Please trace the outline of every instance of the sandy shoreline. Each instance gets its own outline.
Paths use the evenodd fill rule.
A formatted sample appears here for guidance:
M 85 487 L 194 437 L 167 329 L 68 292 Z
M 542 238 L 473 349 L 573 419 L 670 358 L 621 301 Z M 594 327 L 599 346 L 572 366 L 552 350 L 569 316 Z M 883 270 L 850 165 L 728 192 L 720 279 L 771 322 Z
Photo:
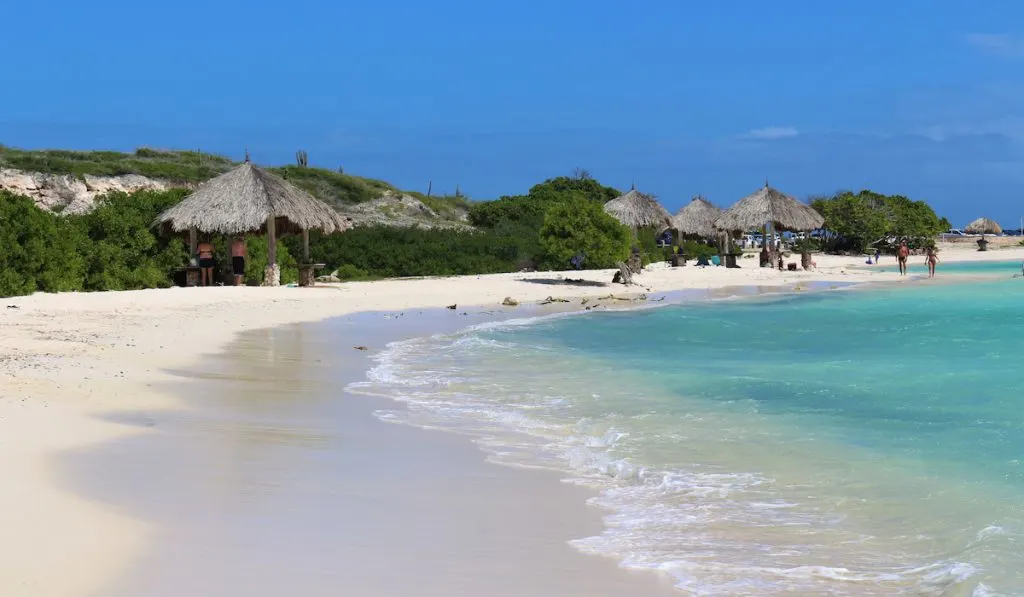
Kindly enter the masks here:
M 603 308 L 618 301 L 596 300 L 609 295 L 719 289 L 735 286 L 780 287 L 805 282 L 866 282 L 898 280 L 894 273 L 851 268 L 863 264 L 863 259 L 817 256 L 818 272 L 780 272 L 769 270 L 683 267 L 652 269 L 638 278 L 642 287 L 597 286 L 611 278 L 611 272 L 538 273 L 356 283 L 310 289 L 284 288 L 275 289 L 241 288 L 179 289 L 109 293 L 45 295 L 4 299 L 0 340 L 0 475 L 5 482 L 0 492 L 0 524 L 6 531 L 0 543 L 0 595 L 73 597 L 98 594 L 126 572 L 159 530 L 148 523 L 70 490 L 55 464 L 57 456 L 95 445 L 147 433 L 147 429 L 103 418 L 104 412 L 140 410 L 180 409 L 182 403 L 163 388 L 174 379 L 171 370 L 188 368 L 203 355 L 219 352 L 242 332 L 369 311 L 406 311 L 448 306 L 484 306 L 494 313 L 517 311 L 499 304 L 506 295 L 526 304 L 552 297 L 572 299 L 567 307 L 579 309 L 582 297 L 589 297 L 588 306 Z M 1022 260 L 1024 249 L 1015 248 L 985 253 L 953 248 L 941 252 L 942 260 Z M 566 285 L 565 277 L 585 282 Z
M 74 493 L 101 501 L 130 516 L 155 522 L 154 532 L 127 570 L 101 592 L 107 597 L 176 597 L 180 595 L 314 596 L 346 594 L 397 597 L 407 595 L 588 595 L 614 597 L 673 594 L 669 580 L 647 573 L 618 569 L 615 562 L 577 552 L 566 539 L 600 531 L 601 512 L 583 506 L 591 492 L 559 481 L 560 474 L 499 468 L 463 436 L 380 422 L 372 413 L 397 407 L 391 400 L 343 392 L 349 382 L 363 380 L 373 352 L 352 350 L 351 343 L 383 342 L 462 329 L 467 321 L 492 321 L 474 308 L 463 315 L 436 308 L 398 318 L 375 312 L 246 332 L 233 339 L 225 350 L 183 370 L 167 389 L 182 397 L 182 408 L 173 410 L 133 410 L 110 413 L 104 417 L 145 429 L 146 433 L 79 449 L 58 459 Z

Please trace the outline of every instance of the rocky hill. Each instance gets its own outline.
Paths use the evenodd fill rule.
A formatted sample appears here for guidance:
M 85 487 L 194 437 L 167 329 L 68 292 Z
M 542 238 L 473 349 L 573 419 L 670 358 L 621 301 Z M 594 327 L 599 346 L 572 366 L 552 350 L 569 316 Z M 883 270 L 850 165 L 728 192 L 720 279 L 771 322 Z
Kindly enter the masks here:
M 110 192 L 132 192 L 145 189 L 193 188 L 201 182 L 228 170 L 236 164 L 226 157 L 190 151 L 162 151 L 143 148 L 131 153 L 100 151 L 91 152 L 55 150 L 27 151 L 0 146 L 0 188 L 32 198 L 41 208 L 60 213 L 80 213 L 90 210 L 96 198 Z M 467 201 L 460 197 L 440 197 L 404 192 L 385 182 L 317 168 L 290 165 L 268 168 L 349 216 L 358 224 L 406 227 L 467 227 Z

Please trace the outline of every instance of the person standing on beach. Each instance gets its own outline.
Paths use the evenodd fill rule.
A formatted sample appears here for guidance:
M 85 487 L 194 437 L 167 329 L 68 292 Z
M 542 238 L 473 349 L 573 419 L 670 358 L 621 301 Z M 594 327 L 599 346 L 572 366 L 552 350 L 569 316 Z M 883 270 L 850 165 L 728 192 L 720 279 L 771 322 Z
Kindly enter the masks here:
M 936 249 L 933 247 L 929 246 L 926 251 L 926 262 L 928 266 L 929 274 L 929 278 L 934 278 L 936 266 L 938 261 Z
M 241 285 L 245 271 L 246 247 L 244 238 L 240 235 L 234 238 L 231 244 L 232 270 L 234 278 L 234 285 L 237 286 Z
M 201 286 L 207 286 L 212 285 L 213 281 L 214 255 L 215 250 L 213 244 L 206 239 L 197 245 L 198 260 L 198 264 L 201 270 Z
M 900 272 L 901 275 L 907 275 L 907 262 L 910 252 L 908 247 L 906 241 L 902 241 L 898 250 L 897 255 Z

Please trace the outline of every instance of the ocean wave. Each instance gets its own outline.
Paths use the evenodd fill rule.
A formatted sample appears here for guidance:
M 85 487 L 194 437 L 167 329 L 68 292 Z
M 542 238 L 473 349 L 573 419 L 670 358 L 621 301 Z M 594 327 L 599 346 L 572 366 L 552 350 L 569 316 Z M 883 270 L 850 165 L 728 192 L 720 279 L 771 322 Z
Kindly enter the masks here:
M 984 570 L 972 557 L 1013 533 L 995 523 L 980 529 L 957 556 L 932 557 L 922 552 L 920 562 L 897 567 L 891 558 L 910 559 L 908 552 L 895 556 L 873 537 L 852 532 L 843 513 L 812 505 L 761 472 L 726 470 L 653 466 L 640 457 L 646 444 L 682 442 L 688 434 L 675 427 L 652 428 L 661 415 L 649 412 L 623 416 L 596 406 L 614 401 L 614 392 L 604 387 L 599 395 L 584 384 L 565 389 L 573 368 L 560 369 L 535 346 L 522 345 L 497 333 L 566 315 L 558 314 L 474 326 L 460 333 L 393 342 L 377 355 L 366 381 L 350 384 L 349 391 L 386 396 L 404 404 L 406 408 L 375 411 L 381 421 L 468 433 L 496 463 L 561 470 L 572 482 L 594 488 L 598 493 L 589 503 L 608 512 L 602 534 L 570 541 L 580 551 L 615 557 L 627 568 L 658 570 L 673 577 L 678 588 L 692 595 L 787 595 L 797 593 L 848 595 L 1002 595 L 980 580 Z M 674 423 L 699 429 L 708 424 L 699 413 L 684 413 Z M 508 366 L 509 359 L 517 359 L 517 369 L 531 371 L 531 378 L 518 377 Z

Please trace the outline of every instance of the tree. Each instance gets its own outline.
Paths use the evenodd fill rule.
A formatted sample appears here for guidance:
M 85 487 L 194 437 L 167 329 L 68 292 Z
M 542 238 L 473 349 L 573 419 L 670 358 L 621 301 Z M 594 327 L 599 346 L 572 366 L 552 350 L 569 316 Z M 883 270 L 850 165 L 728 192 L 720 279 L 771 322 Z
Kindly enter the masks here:
M 932 208 L 925 201 L 914 201 L 899 195 L 887 196 L 867 190 L 863 190 L 855 194 L 849 191 L 841 191 L 830 197 L 816 197 L 811 200 L 811 206 L 825 218 L 825 251 L 851 251 L 862 252 L 878 241 L 892 237 L 911 240 L 920 240 L 934 236 L 948 228 L 948 221 L 937 216 Z
M 825 238 L 825 250 L 846 250 L 860 252 L 866 251 L 871 244 L 885 237 L 889 225 L 884 211 L 873 208 L 874 198 L 861 193 L 856 195 L 848 191 L 829 199 L 815 199 L 811 204 L 825 219 L 824 227 L 832 233 Z
M 571 177 L 562 176 L 549 179 L 532 187 L 529 191 L 530 196 L 540 198 L 549 197 L 570 192 L 580 192 L 588 199 L 604 203 L 621 196 L 621 192 L 613 188 L 602 185 L 585 171 L 578 171 Z
M 572 178 L 579 180 L 588 180 L 593 179 L 593 177 L 590 172 L 590 171 L 584 168 L 576 167 L 573 171 Z
M 554 177 L 531 187 L 527 195 L 504 196 L 497 200 L 475 203 L 469 208 L 469 219 L 472 224 L 479 227 L 494 228 L 514 222 L 532 227 L 536 230 L 542 224 L 545 213 L 552 204 L 562 201 L 574 193 L 580 193 L 587 199 L 603 204 L 621 195 L 619 191 L 613 188 L 604 186 L 594 179 L 584 170 L 577 169 L 571 177 Z
M 918 240 L 928 238 L 941 233 L 948 229 L 947 222 L 943 222 L 928 204 L 922 201 L 913 201 L 903 196 L 896 195 L 886 197 L 884 202 L 890 224 L 890 233 L 897 237 Z
M 551 205 L 545 214 L 539 233 L 543 265 L 555 269 L 566 269 L 570 267 L 570 260 L 581 253 L 585 256 L 585 267 L 590 268 L 608 268 L 628 259 L 632 236 L 630 230 L 604 211 L 601 203 L 591 200 L 581 193 L 576 192 Z

